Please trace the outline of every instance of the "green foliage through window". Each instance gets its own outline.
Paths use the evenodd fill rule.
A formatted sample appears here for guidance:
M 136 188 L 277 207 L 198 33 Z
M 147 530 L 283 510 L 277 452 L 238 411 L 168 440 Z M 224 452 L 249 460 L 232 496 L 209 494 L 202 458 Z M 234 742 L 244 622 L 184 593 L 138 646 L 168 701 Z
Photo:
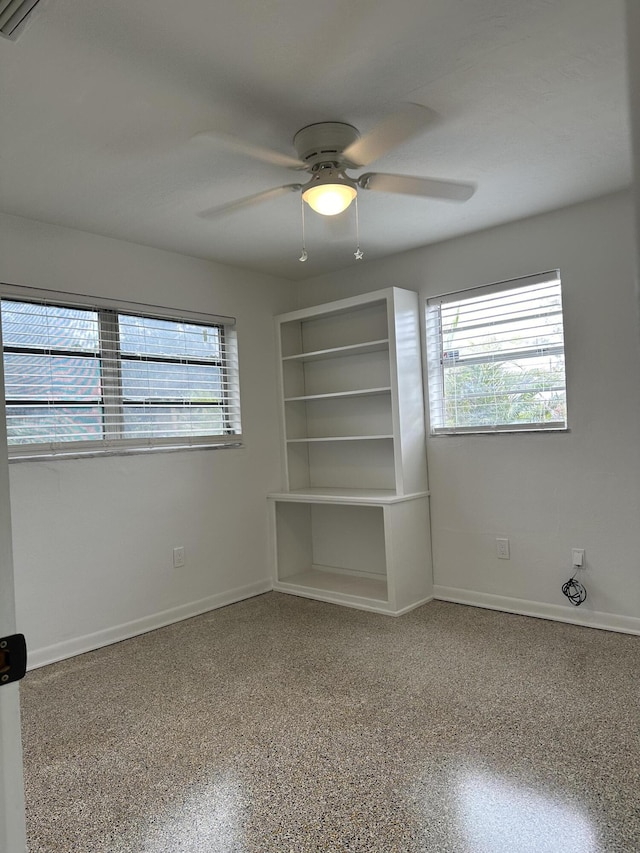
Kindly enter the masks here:
M 480 431 L 507 429 L 554 429 L 566 427 L 566 401 L 561 286 L 556 272 L 545 275 L 490 287 L 429 301 L 427 319 L 431 421 L 433 432 Z

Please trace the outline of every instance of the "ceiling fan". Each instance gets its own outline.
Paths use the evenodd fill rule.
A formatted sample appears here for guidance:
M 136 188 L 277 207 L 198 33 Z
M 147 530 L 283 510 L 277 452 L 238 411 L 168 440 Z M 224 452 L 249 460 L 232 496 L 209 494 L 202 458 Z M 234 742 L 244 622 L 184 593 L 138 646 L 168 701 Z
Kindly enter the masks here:
M 287 193 L 301 191 L 303 200 L 315 211 L 326 216 L 336 215 L 346 209 L 357 196 L 358 189 L 403 194 L 461 202 L 469 199 L 475 191 L 474 184 L 405 175 L 369 172 L 356 176 L 349 175 L 346 170 L 361 169 L 424 129 L 433 119 L 434 113 L 422 105 L 410 103 L 405 105 L 364 136 L 350 124 L 339 122 L 324 122 L 308 125 L 294 134 L 293 145 L 298 158 L 250 143 L 231 135 L 214 131 L 199 132 L 196 138 L 204 138 L 264 162 L 294 170 L 310 172 L 310 177 L 303 183 L 291 183 L 264 191 L 200 212 L 199 217 L 211 218 L 270 200 Z

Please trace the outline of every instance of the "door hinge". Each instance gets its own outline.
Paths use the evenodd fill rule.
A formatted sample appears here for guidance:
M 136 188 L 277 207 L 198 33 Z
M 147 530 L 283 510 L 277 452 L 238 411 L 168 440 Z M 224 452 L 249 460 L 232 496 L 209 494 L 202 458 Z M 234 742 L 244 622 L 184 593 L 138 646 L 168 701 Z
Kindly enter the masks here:
M 2 686 L 20 680 L 25 676 L 27 663 L 27 650 L 25 638 L 23 634 L 17 634 L 6 637 L 0 638 L 0 686 Z

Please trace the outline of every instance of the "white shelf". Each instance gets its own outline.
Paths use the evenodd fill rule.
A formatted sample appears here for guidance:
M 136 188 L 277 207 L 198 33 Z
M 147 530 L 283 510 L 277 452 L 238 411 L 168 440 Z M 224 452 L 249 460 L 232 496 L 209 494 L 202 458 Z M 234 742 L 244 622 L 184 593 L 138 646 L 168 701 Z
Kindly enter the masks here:
M 394 504 L 429 496 L 428 491 L 406 495 L 398 495 L 394 490 L 382 489 L 355 489 L 325 488 L 315 487 L 285 492 L 271 493 L 268 497 L 274 500 L 288 502 L 323 503 L 321 502 L 362 505 L 370 504 L 379 506 L 389 504 Z
M 386 434 L 384 435 L 367 435 L 345 436 L 320 437 L 302 438 L 294 438 L 286 440 L 288 444 L 293 443 L 307 443 L 330 442 L 373 440 L 386 440 L 395 438 L 392 434 Z
M 388 599 L 387 584 L 386 578 L 375 578 L 346 573 L 314 566 L 315 567 L 280 580 L 276 583 L 276 588 L 282 591 L 330 593 L 342 596 L 352 596 L 360 601 L 364 599 L 386 603 Z
M 389 339 L 388 338 L 368 342 L 313 351 L 286 356 L 282 358 L 282 362 L 304 362 L 321 360 L 357 354 L 365 354 L 388 349 L 389 345 Z
M 354 398 L 366 396 L 375 396 L 391 393 L 391 386 L 385 387 L 371 388 L 349 391 L 345 391 L 329 393 L 287 397 L 283 400 L 289 402 L 336 399 L 343 398 Z

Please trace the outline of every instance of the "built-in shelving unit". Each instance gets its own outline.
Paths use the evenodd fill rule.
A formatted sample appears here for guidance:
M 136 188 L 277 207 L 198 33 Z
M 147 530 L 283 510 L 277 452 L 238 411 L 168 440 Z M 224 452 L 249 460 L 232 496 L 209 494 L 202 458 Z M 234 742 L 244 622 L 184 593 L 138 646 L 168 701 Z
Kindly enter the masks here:
M 282 315 L 276 318 L 282 426 L 283 491 L 269 496 L 273 541 L 274 587 L 279 590 L 382 612 L 399 613 L 431 598 L 431 575 L 422 380 L 417 293 L 396 288 L 388 289 Z

